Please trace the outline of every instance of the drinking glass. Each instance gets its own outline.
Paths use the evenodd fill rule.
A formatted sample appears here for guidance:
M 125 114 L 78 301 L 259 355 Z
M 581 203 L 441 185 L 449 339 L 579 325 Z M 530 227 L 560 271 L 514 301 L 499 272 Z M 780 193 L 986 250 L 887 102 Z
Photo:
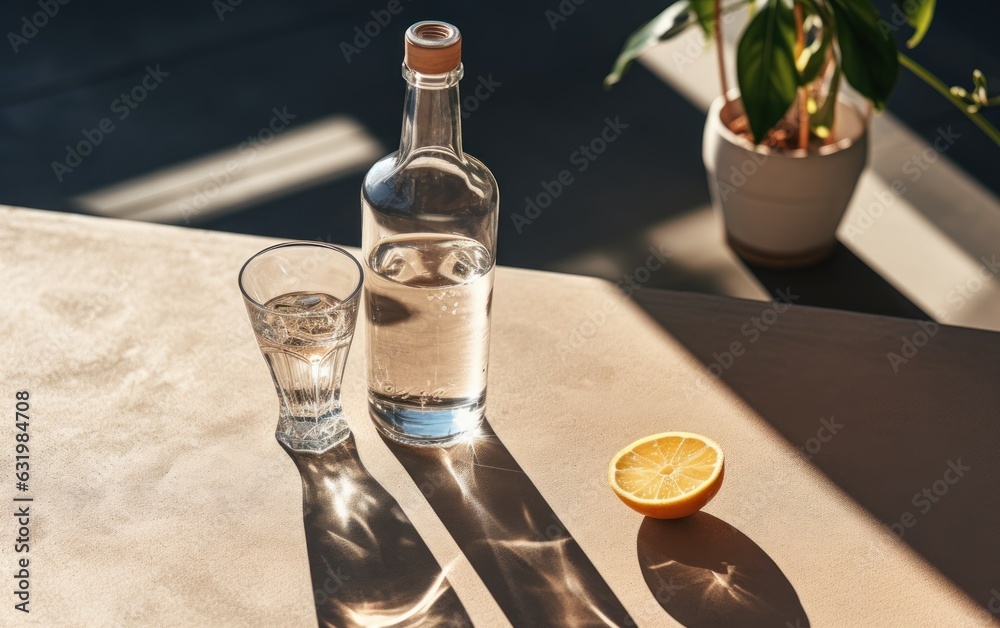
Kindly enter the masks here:
M 341 382 L 355 327 L 363 280 L 363 268 L 352 255 L 337 246 L 308 242 L 290 242 L 267 248 L 250 258 L 239 273 L 239 284 L 256 338 L 272 376 L 280 404 L 276 438 L 293 451 L 322 452 L 344 440 L 351 433 L 341 407 Z

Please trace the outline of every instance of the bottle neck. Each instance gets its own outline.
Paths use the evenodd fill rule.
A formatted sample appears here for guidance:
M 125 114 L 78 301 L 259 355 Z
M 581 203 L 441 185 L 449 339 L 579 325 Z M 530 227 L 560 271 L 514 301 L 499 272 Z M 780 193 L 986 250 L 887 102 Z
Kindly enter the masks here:
M 416 150 L 428 147 L 439 147 L 452 151 L 458 158 L 463 158 L 461 134 L 461 115 L 458 83 L 464 72 L 461 64 L 448 74 L 423 74 L 412 70 L 404 64 L 403 75 L 408 84 L 405 101 L 399 156 L 402 160 Z

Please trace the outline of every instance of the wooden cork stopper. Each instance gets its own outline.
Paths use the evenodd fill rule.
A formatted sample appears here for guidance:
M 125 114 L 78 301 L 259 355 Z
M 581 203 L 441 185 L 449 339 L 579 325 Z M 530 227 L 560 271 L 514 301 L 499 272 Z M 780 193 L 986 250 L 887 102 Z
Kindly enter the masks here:
M 405 63 L 411 70 L 424 74 L 443 74 L 453 71 L 461 62 L 461 34 L 455 26 L 441 21 L 423 21 L 412 25 L 405 33 Z

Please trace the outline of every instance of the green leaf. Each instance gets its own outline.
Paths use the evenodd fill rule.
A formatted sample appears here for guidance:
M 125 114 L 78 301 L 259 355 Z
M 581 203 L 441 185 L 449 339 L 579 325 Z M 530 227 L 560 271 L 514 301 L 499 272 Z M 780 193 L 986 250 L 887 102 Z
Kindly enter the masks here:
M 696 15 L 696 19 L 701 27 L 706 37 L 711 37 L 714 33 L 715 20 L 714 19 L 714 0 L 689 0 L 690 6 Z
M 740 40 L 737 50 L 737 77 L 750 129 L 756 143 L 760 143 L 772 127 L 785 115 L 795 99 L 798 73 L 795 64 L 794 50 L 796 37 L 794 17 L 790 0 L 768 0 L 750 22 Z
M 907 42 L 907 47 L 911 49 L 916 47 L 923 39 L 931 24 L 935 10 L 936 0 L 894 0 L 894 4 L 903 14 L 908 24 L 914 28 L 915 32 Z
M 609 88 L 619 82 L 621 78 L 633 61 L 648 49 L 681 33 L 687 28 L 698 21 L 698 17 L 689 0 L 680 0 L 641 27 L 628 38 L 621 52 L 615 61 L 611 71 L 604 80 L 605 88 Z
M 814 111 L 810 111 L 810 126 L 813 133 L 819 138 L 826 139 L 832 132 L 834 124 L 841 74 L 839 66 L 834 63 L 834 68 L 826 98 L 821 106 Z
M 897 81 L 899 66 L 895 45 L 887 28 L 883 30 L 880 16 L 869 0 L 829 0 L 836 19 L 836 36 L 841 54 L 841 65 L 845 77 L 856 90 L 873 103 L 877 110 L 882 110 Z

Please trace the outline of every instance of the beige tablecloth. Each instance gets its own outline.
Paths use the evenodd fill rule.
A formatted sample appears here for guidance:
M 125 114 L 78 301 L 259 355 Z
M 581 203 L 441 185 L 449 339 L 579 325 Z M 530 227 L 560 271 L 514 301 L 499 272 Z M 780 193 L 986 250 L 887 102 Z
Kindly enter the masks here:
M 456 623 L 466 613 L 476 625 L 493 626 L 532 617 L 626 620 L 622 608 L 641 626 L 781 616 L 792 626 L 988 625 L 1000 608 L 1000 511 L 997 428 L 1000 335 L 954 328 L 922 329 L 917 322 L 640 289 L 638 305 L 607 282 L 503 267 L 496 277 L 488 414 L 495 437 L 440 455 L 415 454 L 382 442 L 366 415 L 363 374 L 364 336 L 358 333 L 348 364 L 344 396 L 357 447 L 352 487 L 370 487 L 353 496 L 330 485 L 305 499 L 328 520 L 303 518 L 303 496 L 298 469 L 272 437 L 278 404 L 237 291 L 236 276 L 243 260 L 272 241 L 260 238 L 0 207 L 0 263 L 3 291 L 0 320 L 1 500 L 30 494 L 30 615 L 15 610 L 14 521 L 0 525 L 1 623 L 159 625 L 308 625 L 316 623 L 316 602 L 329 603 L 367 575 L 350 566 L 377 563 L 392 544 L 429 549 L 424 559 L 398 562 L 400 579 L 444 571 L 436 590 Z M 727 454 L 726 484 L 702 514 L 674 524 L 646 520 L 624 507 L 605 485 L 606 465 L 616 451 L 638 437 L 667 430 L 702 432 L 721 443 Z M 30 391 L 30 491 L 14 489 L 15 390 Z M 363 547 L 330 570 L 325 594 L 310 577 L 310 550 Z M 321 536 L 324 524 L 349 534 L 366 517 L 392 517 L 397 527 L 362 524 L 365 541 Z M 314 466 L 311 485 L 318 488 L 330 472 Z M 360 618 L 374 607 L 339 608 Z

